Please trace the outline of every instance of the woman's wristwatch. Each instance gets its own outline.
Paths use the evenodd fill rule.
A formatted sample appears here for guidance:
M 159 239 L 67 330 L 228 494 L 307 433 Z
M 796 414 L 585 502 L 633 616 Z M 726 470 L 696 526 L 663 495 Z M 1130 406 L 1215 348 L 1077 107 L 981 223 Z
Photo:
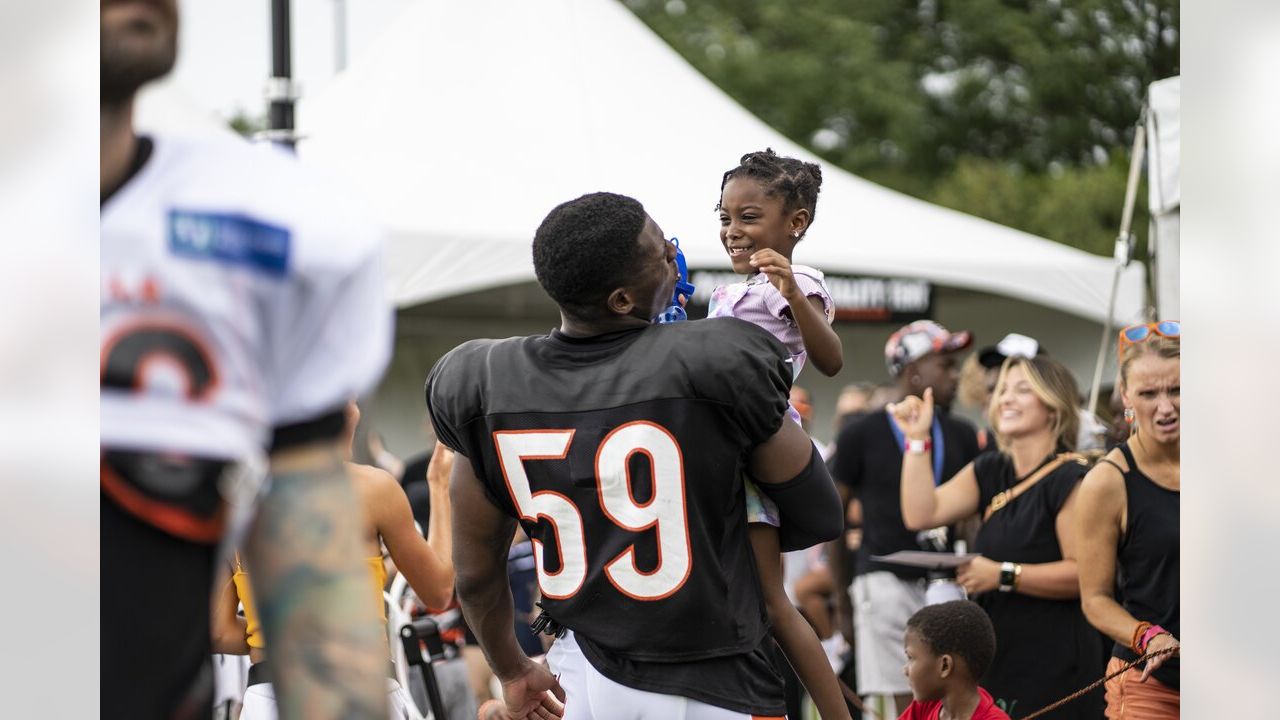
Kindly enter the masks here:
M 1001 564 L 999 583 L 999 591 L 1004 592 L 1014 592 L 1022 571 L 1021 564 L 1006 561 Z

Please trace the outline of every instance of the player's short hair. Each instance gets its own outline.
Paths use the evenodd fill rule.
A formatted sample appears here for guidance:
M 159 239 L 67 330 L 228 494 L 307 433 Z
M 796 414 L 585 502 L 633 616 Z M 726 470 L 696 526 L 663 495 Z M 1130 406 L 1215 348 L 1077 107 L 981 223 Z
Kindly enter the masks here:
M 760 182 L 768 195 L 781 198 L 784 202 L 784 211 L 789 212 L 802 208 L 808 210 L 811 225 L 816 215 L 816 204 L 822 181 L 822 172 L 820 166 L 794 158 L 777 155 L 770 147 L 763 151 L 753 152 L 743 155 L 738 166 L 725 172 L 722 179 L 721 194 L 730 179 L 741 176 L 750 177 Z
M 914 630 L 922 642 L 936 655 L 950 654 L 963 660 L 972 678 L 976 680 L 982 677 L 990 666 L 995 653 L 996 641 L 994 628 L 986 612 L 974 602 L 965 599 L 924 606 L 907 621 L 908 630 Z
M 560 204 L 549 213 L 536 231 L 533 243 L 533 260 L 536 277 L 549 296 L 564 310 L 577 317 L 590 318 L 602 315 L 604 302 L 610 293 L 627 283 L 635 271 L 635 263 L 640 253 L 639 236 L 644 227 L 647 216 L 642 204 L 633 198 L 608 192 L 597 192 Z

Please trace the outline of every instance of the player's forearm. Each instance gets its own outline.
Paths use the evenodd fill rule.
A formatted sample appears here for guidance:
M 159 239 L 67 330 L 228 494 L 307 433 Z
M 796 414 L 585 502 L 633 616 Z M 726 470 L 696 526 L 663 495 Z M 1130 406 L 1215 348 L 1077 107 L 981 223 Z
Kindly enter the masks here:
M 814 701 L 823 720 L 850 717 L 836 678 L 829 662 L 816 635 L 798 611 L 788 605 L 789 612 L 771 607 L 771 619 L 774 623 L 773 634 L 806 690 Z
M 476 637 L 495 675 L 504 681 L 516 676 L 528 659 L 516 640 L 513 630 L 514 624 L 514 607 L 505 570 L 501 572 L 479 573 L 459 572 L 456 588 L 468 626 Z M 459 567 L 469 567 L 464 563 Z
M 370 586 L 370 575 L 361 553 L 361 517 L 355 493 L 336 447 L 326 443 L 297 448 L 274 455 L 270 485 L 250 534 L 247 553 L 265 638 L 275 667 L 275 685 L 281 718 L 386 718 L 385 684 L 387 646 Z
M 828 377 L 835 376 L 843 367 L 843 349 L 838 336 L 824 315 L 810 302 L 808 297 L 802 295 L 797 299 L 787 299 L 793 317 L 800 331 L 803 344 L 810 360 L 817 369 Z

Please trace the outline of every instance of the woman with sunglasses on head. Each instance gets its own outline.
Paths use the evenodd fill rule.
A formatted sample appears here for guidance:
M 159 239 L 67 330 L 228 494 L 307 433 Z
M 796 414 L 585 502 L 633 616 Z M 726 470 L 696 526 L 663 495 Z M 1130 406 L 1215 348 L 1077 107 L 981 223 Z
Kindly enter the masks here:
M 956 580 L 987 613 L 996 631 L 996 654 L 980 683 L 1009 716 L 1022 717 L 1076 691 L 1102 675 L 1104 662 L 1103 641 L 1084 617 L 1078 604 L 1077 551 L 1079 543 L 1076 519 L 1078 489 L 1088 463 L 1074 451 L 1079 424 L 1077 384 L 1069 369 L 1045 355 L 1007 357 L 1002 362 L 988 407 L 988 422 L 994 430 L 998 451 L 981 454 L 947 481 L 936 485 L 929 430 L 933 414 L 933 393 L 909 397 L 889 408 L 908 441 L 902 463 L 900 493 L 903 523 L 912 531 L 949 525 L 978 513 L 982 520 L 973 548 L 982 555 L 959 567 Z M 1093 720 L 1103 713 L 1099 692 L 1078 699 L 1048 717 L 1060 720 L 1075 718 Z
M 1150 659 L 1106 683 L 1106 717 L 1115 720 L 1141 720 L 1179 717 L 1179 631 L 1180 351 L 1180 322 L 1167 321 L 1129 327 L 1119 333 L 1119 359 L 1124 416 L 1131 426 L 1130 439 L 1113 450 L 1088 473 L 1080 491 L 1080 592 L 1083 611 L 1094 626 L 1116 641 L 1108 673 L 1146 654 L 1169 649 L 1174 652 Z M 1118 576 L 1123 605 L 1114 595 Z

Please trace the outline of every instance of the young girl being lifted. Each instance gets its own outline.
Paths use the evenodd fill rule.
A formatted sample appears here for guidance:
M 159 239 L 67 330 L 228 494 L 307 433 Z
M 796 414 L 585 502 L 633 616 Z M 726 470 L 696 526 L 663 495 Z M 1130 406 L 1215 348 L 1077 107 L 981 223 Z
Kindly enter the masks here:
M 781 341 L 791 352 L 794 379 L 809 360 L 826 376 L 834 376 L 843 365 L 841 341 L 830 325 L 835 311 L 821 271 L 791 262 L 793 251 L 812 223 L 822 179 L 819 165 L 777 155 L 771 148 L 742 156 L 740 164 L 723 175 L 718 210 L 720 217 L 720 239 L 737 273 L 748 276 L 745 281 L 719 287 L 712 292 L 709 317 L 733 316 L 760 326 Z M 780 524 L 777 508 L 748 481 L 746 490 L 749 533 L 774 636 L 825 720 L 850 717 L 838 683 L 816 634 L 788 598 L 784 588 L 778 528 Z M 801 416 L 792 406 L 787 413 L 798 424 Z

